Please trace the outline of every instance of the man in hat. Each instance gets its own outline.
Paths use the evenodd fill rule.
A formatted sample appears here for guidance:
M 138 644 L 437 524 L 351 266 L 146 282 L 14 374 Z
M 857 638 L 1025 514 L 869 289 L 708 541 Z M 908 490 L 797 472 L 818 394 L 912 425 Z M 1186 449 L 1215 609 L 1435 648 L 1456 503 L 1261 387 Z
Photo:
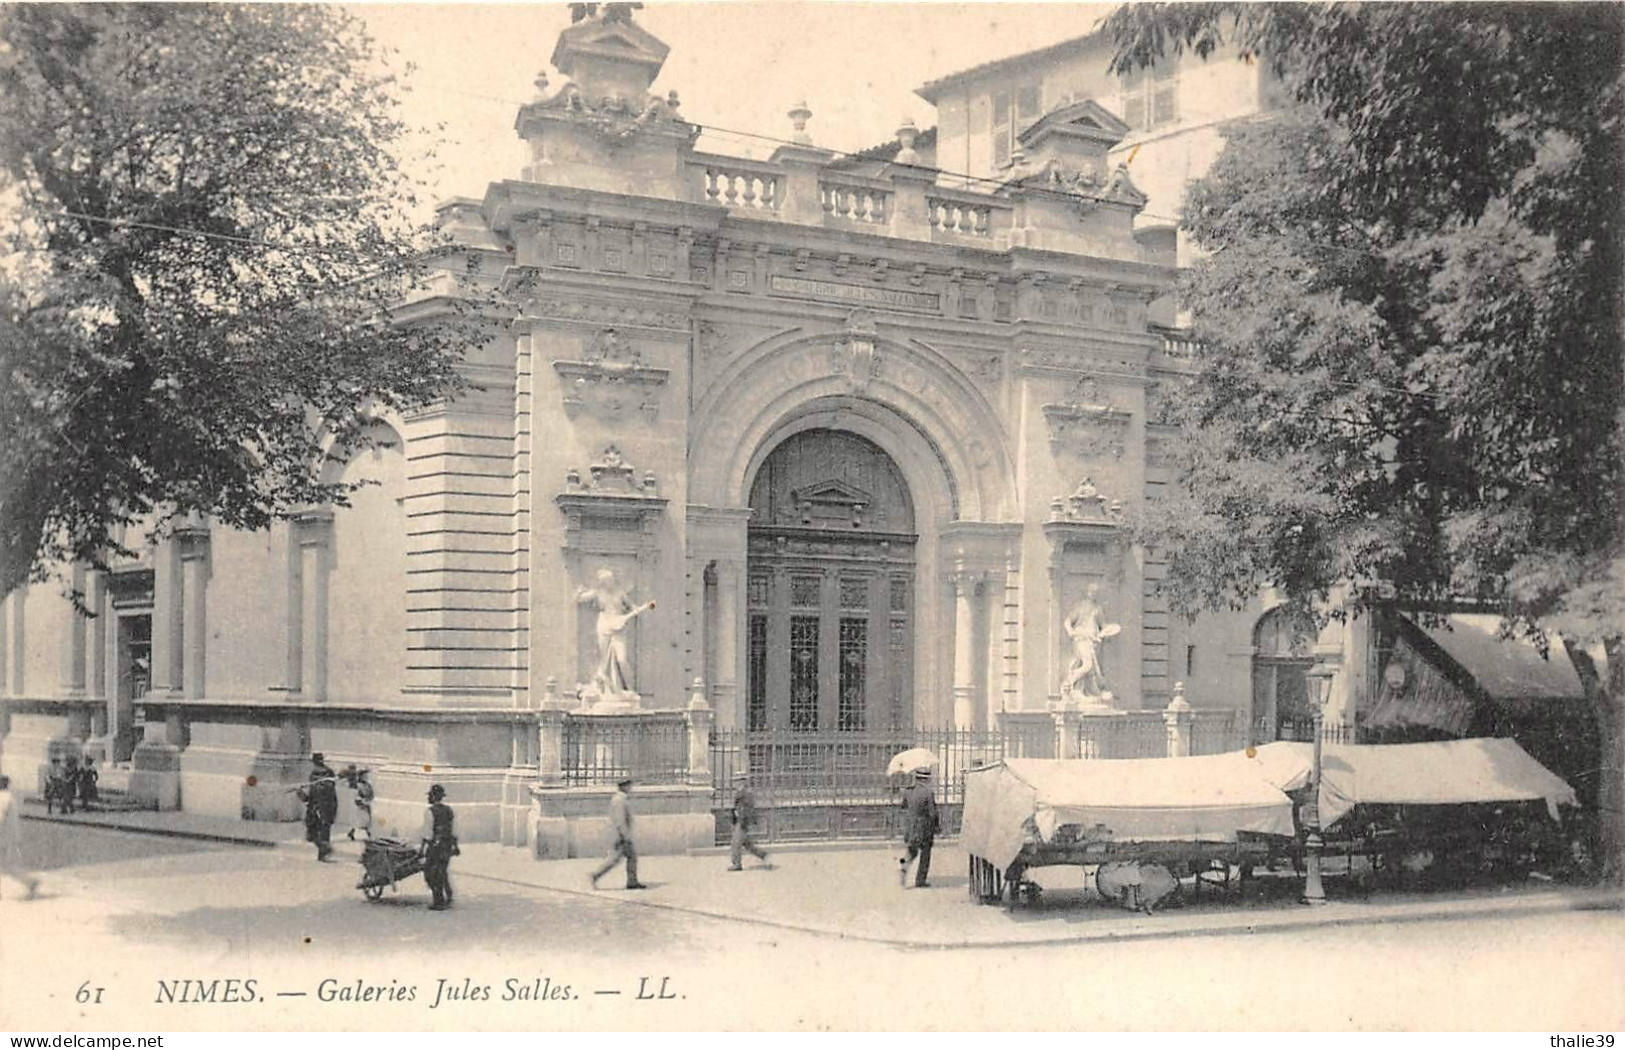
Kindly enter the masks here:
M 756 822 L 757 816 L 754 796 L 749 785 L 748 774 L 742 771 L 734 774 L 736 793 L 732 809 L 731 858 L 729 871 L 742 871 L 742 853 L 748 851 L 760 861 L 763 868 L 771 868 L 767 853 L 759 848 L 753 841 L 750 833 Z
M 425 862 L 424 875 L 434 897 L 429 910 L 446 910 L 452 905 L 453 893 L 449 878 L 449 865 L 452 857 L 460 853 L 454 831 L 454 815 L 452 810 L 443 800 L 447 793 L 441 784 L 434 784 L 427 791 L 428 804 L 421 833 L 421 849 Z
M 904 792 L 901 805 L 904 810 L 904 838 L 908 853 L 900 860 L 899 883 L 907 887 L 908 866 L 918 858 L 915 886 L 921 888 L 929 886 L 928 877 L 934 839 L 940 824 L 929 771 L 921 770 L 914 773 L 915 782 Z
M 326 763 L 324 753 L 312 753 L 313 767 L 307 784 L 299 789 L 298 796 L 306 805 L 305 822 L 308 841 L 316 846 L 318 861 L 328 861 L 332 852 L 330 841 L 331 828 L 337 816 L 336 774 Z
M 20 800 L 11 792 L 8 778 L 0 774 L 0 875 L 8 876 L 24 885 L 27 891 L 27 899 L 34 899 L 40 879 L 22 867 L 21 845 Z
M 626 889 L 638 890 L 647 888 L 637 878 L 637 857 L 632 835 L 633 816 L 629 804 L 629 793 L 634 782 L 631 777 L 623 777 L 617 781 L 617 789 L 610 801 L 609 816 L 615 840 L 605 861 L 591 876 L 591 886 L 596 889 L 599 879 L 624 859 L 626 864 Z

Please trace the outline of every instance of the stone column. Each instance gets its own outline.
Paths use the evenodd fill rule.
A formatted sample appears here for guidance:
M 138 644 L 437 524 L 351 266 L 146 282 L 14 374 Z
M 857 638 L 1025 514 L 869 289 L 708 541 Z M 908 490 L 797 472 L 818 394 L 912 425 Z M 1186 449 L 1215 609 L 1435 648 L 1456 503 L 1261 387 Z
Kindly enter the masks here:
M 209 534 L 206 528 L 196 528 L 177 535 L 180 546 L 181 571 L 184 607 L 181 632 L 184 648 L 180 686 L 182 695 L 191 699 L 201 699 L 206 695 L 207 609 L 207 585 L 210 573 L 210 553 Z
M 102 571 L 96 571 L 89 574 L 86 586 L 86 607 L 95 617 L 88 623 L 89 635 L 84 673 L 86 692 L 93 697 L 102 697 L 107 701 L 92 710 L 92 735 L 101 739 L 108 738 L 110 725 L 109 705 L 114 702 L 115 689 L 109 687 L 108 669 L 109 663 L 108 656 L 113 632 L 109 630 L 112 614 L 107 595 L 108 574 Z
M 296 575 L 296 585 L 289 590 L 297 597 L 296 613 L 290 617 L 290 642 L 290 674 L 297 667 L 296 686 L 306 699 L 326 700 L 328 656 L 328 582 L 333 514 L 332 510 L 322 509 L 299 515 L 293 521 L 294 536 L 290 569 Z
M 1193 710 L 1184 697 L 1184 682 L 1177 682 L 1174 687 L 1173 697 L 1162 714 L 1167 731 L 1167 758 L 1182 758 L 1191 756 Z
M 70 602 L 68 635 L 59 654 L 61 674 L 59 696 L 78 698 L 86 695 L 86 670 L 88 617 Z M 82 564 L 74 564 L 71 570 L 70 587 L 90 609 L 87 591 L 87 571 Z
M 178 538 L 171 536 L 160 542 L 155 553 L 154 590 L 151 651 L 152 677 L 150 692 L 155 700 L 179 693 L 183 678 L 183 594 L 182 571 Z
M 686 719 L 688 735 L 688 784 L 696 786 L 708 786 L 712 783 L 709 756 L 713 713 L 705 698 L 705 688 L 702 680 L 696 677 L 692 684 Z
M 953 724 L 955 728 L 972 728 L 974 719 L 974 600 L 978 574 L 959 567 L 952 576 L 955 596 L 953 678 Z
M 731 562 L 717 561 L 716 618 L 715 619 L 716 636 L 711 641 L 715 646 L 715 681 L 712 687 L 715 714 L 721 724 L 737 724 L 743 721 L 738 714 L 740 687 L 738 678 L 739 658 L 739 639 L 746 623 L 739 610 L 743 599 L 740 585 L 741 567 Z

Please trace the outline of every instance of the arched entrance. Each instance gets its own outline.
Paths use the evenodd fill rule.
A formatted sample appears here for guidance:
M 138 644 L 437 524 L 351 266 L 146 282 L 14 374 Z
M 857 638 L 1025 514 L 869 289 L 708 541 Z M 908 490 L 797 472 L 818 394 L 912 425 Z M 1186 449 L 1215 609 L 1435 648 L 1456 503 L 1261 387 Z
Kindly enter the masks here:
M 912 499 L 901 470 L 879 446 L 853 432 L 818 428 L 796 432 L 772 449 L 754 476 L 748 503 L 752 513 L 747 531 L 746 726 L 749 730 L 858 732 L 909 728 L 913 723 L 916 526 Z

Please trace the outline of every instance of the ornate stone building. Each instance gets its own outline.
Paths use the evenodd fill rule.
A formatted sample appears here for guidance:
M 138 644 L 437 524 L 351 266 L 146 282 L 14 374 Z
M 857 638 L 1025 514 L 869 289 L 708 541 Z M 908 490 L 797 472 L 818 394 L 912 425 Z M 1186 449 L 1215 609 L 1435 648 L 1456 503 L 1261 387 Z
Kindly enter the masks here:
M 499 289 L 507 311 L 466 364 L 477 391 L 412 418 L 377 420 L 389 444 L 343 467 L 345 479 L 373 479 L 348 508 L 314 508 L 262 534 L 240 534 L 195 521 L 111 573 L 74 572 L 96 617 L 79 616 L 50 586 L 12 594 L 4 605 L 2 767 L 29 783 L 47 753 L 101 752 L 132 795 L 163 806 L 262 820 L 294 817 L 290 793 L 310 749 L 373 769 L 381 823 L 413 827 L 428 781 L 448 784 L 466 836 L 537 844 L 600 803 L 566 794 L 629 737 L 667 732 L 653 712 L 689 710 L 670 733 L 710 726 L 751 765 L 749 734 L 807 734 L 808 741 L 954 727 L 990 735 L 1026 720 L 1099 718 L 1161 734 L 1176 685 L 1225 742 L 1241 742 L 1248 721 L 1272 721 L 1278 680 L 1301 687 L 1305 652 L 1289 643 L 1255 699 L 1256 613 L 1174 623 L 1155 592 L 1162 565 L 1124 538 L 1122 510 L 1166 485 L 1158 393 L 1187 370 L 1189 348 L 1165 327 L 1176 253 L 1169 229 L 1134 226 L 1146 200 L 1112 152 L 1130 128 L 1089 97 L 1071 100 L 1020 130 L 1021 161 L 978 192 L 934 169 L 934 137 L 904 126 L 896 143 L 849 158 L 812 144 L 796 108 L 797 141 L 758 161 L 702 153 L 675 97 L 649 94 L 667 48 L 614 6 L 563 31 L 551 60 L 563 82 L 542 80 L 515 124 L 531 155 L 519 177 L 442 207 L 441 223 L 457 244 L 436 290 L 413 305 L 421 324 L 472 285 Z M 704 835 L 716 762 L 677 741 L 667 809 L 677 845 Z M 1370 660 L 1352 635 L 1323 648 L 1347 659 L 1338 696 L 1355 696 Z

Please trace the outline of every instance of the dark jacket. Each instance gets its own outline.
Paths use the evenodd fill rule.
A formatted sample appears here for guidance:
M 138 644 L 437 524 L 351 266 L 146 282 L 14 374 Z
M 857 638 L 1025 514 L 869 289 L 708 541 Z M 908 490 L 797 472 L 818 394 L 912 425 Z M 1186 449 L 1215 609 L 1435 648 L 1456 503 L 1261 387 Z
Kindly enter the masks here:
M 336 775 L 331 768 L 320 765 L 313 768 L 308 785 L 300 792 L 306 803 L 306 825 L 316 823 L 331 825 L 337 818 L 338 803 L 335 782 Z
M 929 785 L 916 783 L 905 790 L 901 804 L 904 811 L 904 840 L 906 845 L 918 846 L 931 844 L 940 827 L 940 823 L 933 791 Z
M 743 828 L 748 830 L 756 824 L 757 818 L 756 804 L 753 793 L 749 787 L 743 787 L 736 793 L 732 812 L 733 822 Z

